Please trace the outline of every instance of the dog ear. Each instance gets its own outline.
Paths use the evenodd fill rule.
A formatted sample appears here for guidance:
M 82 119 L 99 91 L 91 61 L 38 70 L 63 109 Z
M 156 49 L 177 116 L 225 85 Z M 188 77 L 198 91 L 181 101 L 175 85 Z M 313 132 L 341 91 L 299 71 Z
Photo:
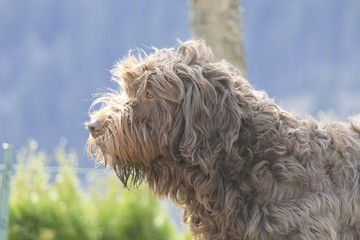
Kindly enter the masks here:
M 230 76 L 225 69 L 218 65 L 214 66 L 210 64 L 206 66 L 202 66 L 198 64 L 188 69 L 187 74 L 183 69 L 181 72 L 181 77 L 184 81 L 185 91 L 182 108 L 184 128 L 180 148 L 181 157 L 186 161 L 199 166 L 205 173 L 210 174 L 214 172 L 218 161 L 227 156 L 233 151 L 233 143 L 237 140 L 241 124 L 241 110 L 234 94 L 234 88 Z

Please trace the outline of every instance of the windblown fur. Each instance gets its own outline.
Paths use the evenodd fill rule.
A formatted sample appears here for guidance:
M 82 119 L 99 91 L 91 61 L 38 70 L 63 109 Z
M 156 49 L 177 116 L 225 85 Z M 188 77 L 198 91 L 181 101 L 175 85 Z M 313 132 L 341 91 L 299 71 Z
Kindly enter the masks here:
M 96 159 L 113 168 L 124 185 L 137 185 L 145 181 L 158 197 L 169 197 L 184 210 L 183 220 L 190 225 L 191 234 L 197 239 L 219 240 L 360 240 L 360 119 L 355 117 L 348 123 L 331 122 L 327 123 L 318 122 L 309 117 L 299 117 L 280 108 L 264 92 L 256 90 L 227 62 L 214 59 L 209 48 L 201 41 L 189 41 L 181 44 L 177 50 L 169 49 L 155 50 L 153 54 L 140 57 L 128 56 L 117 64 L 112 72 L 115 81 L 119 83 L 123 91 L 114 91 L 97 99 L 94 104 L 103 103 L 99 110 L 91 112 L 91 122 L 87 124 L 91 134 L 88 141 L 88 151 Z

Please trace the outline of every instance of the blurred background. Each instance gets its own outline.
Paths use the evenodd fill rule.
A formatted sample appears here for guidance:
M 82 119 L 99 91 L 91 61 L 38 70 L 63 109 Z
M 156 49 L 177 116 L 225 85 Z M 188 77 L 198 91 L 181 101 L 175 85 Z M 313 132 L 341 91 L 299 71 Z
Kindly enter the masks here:
M 68 139 L 68 147 L 77 151 L 81 159 L 80 166 L 92 166 L 84 151 L 88 133 L 83 124 L 88 118 L 88 110 L 93 99 L 92 94 L 106 91 L 107 87 L 118 88 L 111 80 L 109 72 L 115 62 L 123 57 L 130 48 L 147 48 L 153 46 L 159 48 L 176 46 L 177 39 L 186 40 L 191 37 L 191 26 L 189 16 L 189 1 L 143 0 L 132 1 L 116 0 L 99 1 L 69 0 L 58 1 L 36 0 L 0 0 L 0 142 L 11 142 L 17 147 L 24 146 L 30 137 L 37 140 L 42 148 L 52 151 L 58 144 L 61 137 Z M 345 120 L 348 115 L 360 112 L 360 1 L 354 0 L 309 0 L 293 1 L 271 0 L 243 0 L 241 4 L 242 24 L 248 80 L 259 89 L 264 89 L 279 104 L 292 111 L 316 115 L 320 110 L 325 111 L 331 110 L 338 119 Z
M 113 174 L 89 170 L 94 164 L 85 153 L 84 148 L 89 134 L 82 124 L 88 120 L 88 109 L 94 99 L 92 94 L 105 92 L 107 88 L 119 88 L 110 79 L 109 69 L 131 49 L 155 47 L 160 48 L 177 46 L 179 39 L 184 41 L 192 37 L 192 29 L 190 9 L 191 2 L 206 3 L 200 0 L 187 1 L 145 0 L 128 1 L 120 0 L 97 1 L 93 0 L 67 0 L 59 1 L 37 0 L 0 0 L 0 143 L 7 142 L 15 145 L 16 161 L 15 171 L 10 171 L 12 188 L 9 205 L 1 193 L 1 204 L 10 209 L 9 239 L 133 239 L 188 239 L 187 235 L 177 234 L 177 229 L 168 218 L 169 207 L 173 218 L 179 227 L 179 212 L 165 202 L 157 202 L 146 189 L 130 194 L 123 190 Z M 247 78 L 256 88 L 265 90 L 279 105 L 294 112 L 346 121 L 346 117 L 360 112 L 360 0 L 301 0 L 293 1 L 271 0 L 242 0 L 240 8 L 245 61 Z M 0 181 L 6 179 L 5 166 L 0 158 Z

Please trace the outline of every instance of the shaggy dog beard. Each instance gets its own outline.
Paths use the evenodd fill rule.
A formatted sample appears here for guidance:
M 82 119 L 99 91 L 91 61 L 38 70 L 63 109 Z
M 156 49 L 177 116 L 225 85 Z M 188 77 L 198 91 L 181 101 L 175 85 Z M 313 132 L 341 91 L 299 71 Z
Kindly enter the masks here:
M 91 108 L 100 103 L 102 104 L 100 110 L 92 113 L 92 118 L 102 123 L 98 127 L 99 136 L 90 136 L 88 141 L 87 148 L 90 155 L 100 163 L 106 166 L 108 165 L 114 169 L 117 175 L 126 188 L 130 185 L 135 187 L 139 186 L 142 182 L 148 178 L 152 165 L 158 162 L 162 162 L 166 155 L 170 158 L 169 141 L 175 141 L 176 135 L 173 130 L 171 138 L 168 137 L 173 122 L 177 122 L 170 116 L 164 114 L 164 110 L 160 115 L 156 109 L 161 109 L 166 110 L 166 108 L 161 106 L 155 107 L 156 103 L 152 102 L 143 103 L 149 108 L 139 109 L 141 103 L 135 100 L 126 102 L 119 100 L 128 98 L 124 93 L 118 94 L 106 94 L 102 97 L 98 98 Z M 155 121 L 148 116 L 152 115 L 157 116 Z
M 123 107 L 122 109 L 106 110 L 99 110 L 107 113 L 106 119 L 102 121 L 103 126 L 100 127 L 102 134 L 96 137 L 90 137 L 88 141 L 88 152 L 98 161 L 106 166 L 108 165 L 114 169 L 117 175 L 126 188 L 129 184 L 135 186 L 139 186 L 146 178 L 149 167 L 149 161 L 141 161 L 144 159 L 155 159 L 153 148 L 147 148 L 144 146 L 153 146 L 151 139 L 151 132 L 143 130 L 145 129 L 147 124 L 143 124 L 140 128 L 138 125 L 140 125 L 132 120 L 131 107 Z M 98 102 L 102 101 L 107 107 L 114 106 L 118 107 L 118 103 L 113 101 L 106 96 L 98 100 Z M 102 112 L 97 112 L 98 115 L 105 116 Z

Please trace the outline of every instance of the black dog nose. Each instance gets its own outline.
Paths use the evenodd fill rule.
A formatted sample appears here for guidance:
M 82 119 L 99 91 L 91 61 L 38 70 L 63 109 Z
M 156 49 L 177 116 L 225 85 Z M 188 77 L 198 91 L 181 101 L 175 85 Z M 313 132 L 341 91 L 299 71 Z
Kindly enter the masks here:
M 96 136 L 100 129 L 102 124 L 101 123 L 99 120 L 94 120 L 92 121 L 91 121 L 87 123 L 86 124 L 87 129 L 88 129 L 93 137 L 97 137 Z

